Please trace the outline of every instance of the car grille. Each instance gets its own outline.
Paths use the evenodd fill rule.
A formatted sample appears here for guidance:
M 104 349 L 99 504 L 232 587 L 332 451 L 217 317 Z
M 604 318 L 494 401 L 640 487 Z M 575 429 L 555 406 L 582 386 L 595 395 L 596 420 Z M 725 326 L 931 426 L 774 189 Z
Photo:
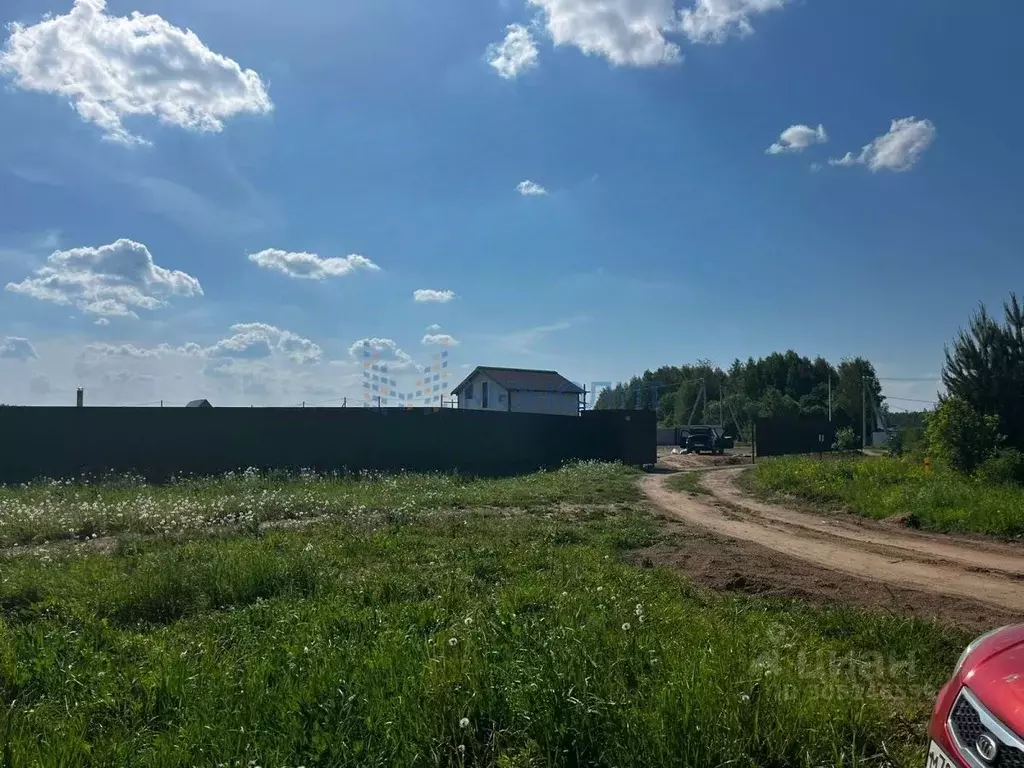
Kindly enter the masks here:
M 961 694 L 949 718 L 949 723 L 952 728 L 962 750 L 966 750 L 975 763 L 998 768 L 1024 768 L 1024 751 L 1017 745 L 1007 742 L 1004 737 L 987 727 L 983 722 L 983 716 L 967 697 Z M 1000 746 L 995 760 L 989 763 L 981 759 L 975 748 L 977 738 L 987 732 Z M 992 718 L 986 712 L 986 719 Z

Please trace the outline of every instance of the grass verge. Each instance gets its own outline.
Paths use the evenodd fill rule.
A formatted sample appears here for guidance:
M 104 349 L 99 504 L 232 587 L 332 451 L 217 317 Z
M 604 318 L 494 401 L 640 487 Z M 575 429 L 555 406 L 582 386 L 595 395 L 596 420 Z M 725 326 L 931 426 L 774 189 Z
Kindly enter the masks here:
M 380 517 L 399 519 L 438 509 L 454 509 L 487 506 L 529 508 L 539 504 L 625 502 L 637 499 L 636 469 L 585 461 L 558 470 L 505 479 L 484 479 L 442 474 L 417 474 L 338 476 L 308 475 L 285 477 L 249 472 L 215 478 L 186 480 L 155 487 L 127 477 L 113 483 L 88 484 L 52 482 L 0 487 L 0 547 L 70 539 L 81 539 L 125 533 L 175 535 L 210 530 L 250 530 L 264 522 L 343 516 L 363 521 Z
M 904 458 L 850 458 L 825 460 L 809 457 L 784 457 L 759 461 L 753 478 L 754 487 L 763 492 L 787 494 L 815 503 L 833 507 L 844 507 L 864 516 L 881 519 L 902 515 L 909 525 L 944 532 L 977 532 L 1008 538 L 1018 538 L 1024 535 L 1024 493 L 1017 487 L 991 484 L 939 468 L 929 469 L 919 462 Z
M 675 491 L 684 492 L 701 495 L 709 495 L 710 492 L 703 483 L 700 473 L 696 472 L 684 472 L 671 475 L 666 482 L 667 487 Z
M 472 488 L 483 509 L 426 504 L 403 517 L 345 515 L 298 531 L 206 537 L 183 544 L 162 538 L 123 543 L 112 555 L 0 556 L 0 765 L 294 765 L 613 766 L 915 765 L 923 759 L 923 725 L 932 697 L 967 638 L 915 621 L 699 592 L 668 570 L 632 568 L 621 560 L 622 551 L 654 543 L 658 533 L 650 516 L 628 503 L 569 505 L 560 479 L 531 477 Z M 618 468 L 590 468 L 604 500 L 628 498 L 633 479 Z M 376 507 L 392 508 L 406 497 L 408 479 L 378 479 Z M 93 488 L 100 507 L 108 499 L 103 488 Z M 533 499 L 529 510 L 511 500 Z

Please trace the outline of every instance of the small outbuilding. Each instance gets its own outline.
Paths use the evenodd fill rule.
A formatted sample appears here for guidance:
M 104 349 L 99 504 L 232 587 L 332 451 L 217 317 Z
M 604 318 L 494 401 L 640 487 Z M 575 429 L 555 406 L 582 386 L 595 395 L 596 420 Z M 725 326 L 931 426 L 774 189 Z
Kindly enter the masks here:
M 191 408 L 211 408 L 212 404 L 206 399 L 197 399 L 187 403 L 186 407 Z

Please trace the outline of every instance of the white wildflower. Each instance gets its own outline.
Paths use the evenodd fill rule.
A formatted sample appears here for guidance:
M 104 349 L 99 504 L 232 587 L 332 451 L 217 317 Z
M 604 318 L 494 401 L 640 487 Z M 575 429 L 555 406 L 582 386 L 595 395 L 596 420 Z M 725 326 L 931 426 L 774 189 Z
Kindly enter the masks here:
M 460 728 L 466 728 L 469 726 L 470 722 L 468 718 L 464 717 L 459 721 Z
M 622 625 L 622 630 L 625 631 L 629 631 L 631 630 L 631 626 L 629 622 L 627 622 Z

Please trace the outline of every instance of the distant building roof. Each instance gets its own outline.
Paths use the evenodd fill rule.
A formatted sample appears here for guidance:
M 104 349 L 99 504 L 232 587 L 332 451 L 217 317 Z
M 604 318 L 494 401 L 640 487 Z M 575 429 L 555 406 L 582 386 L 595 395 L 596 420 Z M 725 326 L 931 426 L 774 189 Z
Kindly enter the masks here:
M 186 407 L 191 408 L 211 408 L 212 404 L 206 399 L 197 399 L 187 403 Z
M 558 393 L 584 394 L 584 390 L 555 371 L 549 370 L 540 370 L 479 366 L 453 390 L 451 394 L 457 394 L 473 376 L 480 372 L 508 391 L 524 391 Z

